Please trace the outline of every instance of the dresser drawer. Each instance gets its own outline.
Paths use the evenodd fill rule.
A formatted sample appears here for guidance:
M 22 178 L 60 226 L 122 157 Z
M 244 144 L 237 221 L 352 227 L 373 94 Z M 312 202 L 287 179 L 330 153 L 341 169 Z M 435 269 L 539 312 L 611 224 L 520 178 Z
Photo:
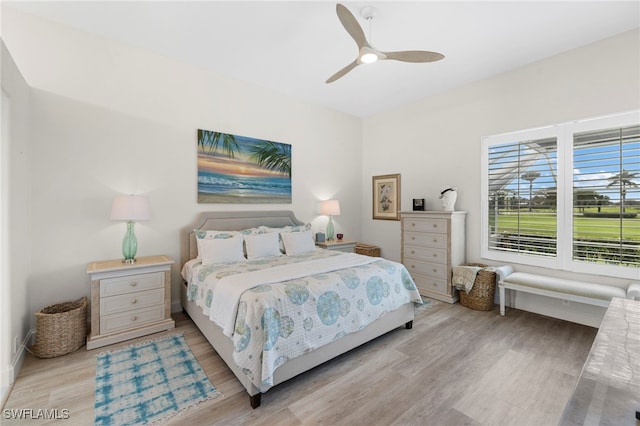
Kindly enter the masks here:
M 421 290 L 425 291 L 438 293 L 443 294 L 448 294 L 448 284 L 446 279 L 442 279 L 438 278 L 416 275 L 412 277 L 419 291 Z
M 125 311 L 135 310 L 149 306 L 164 303 L 164 288 L 156 289 L 113 296 L 101 298 L 100 303 L 100 315 L 102 316 Z
M 428 247 L 423 247 L 408 245 L 403 246 L 403 256 L 408 259 L 414 259 L 438 263 L 447 264 L 447 251 L 443 249 L 434 248 Z
M 448 239 L 446 234 L 439 234 L 433 233 L 433 234 L 414 232 L 404 231 L 404 243 L 412 245 L 420 245 L 439 248 L 446 250 L 448 245 Z
M 404 229 L 407 231 L 413 231 L 435 233 L 447 234 L 447 219 L 415 218 L 405 218 Z
M 414 274 L 427 275 L 433 277 L 444 279 L 446 281 L 448 281 L 448 276 L 449 272 L 446 264 L 433 263 L 429 262 L 421 261 L 416 260 L 407 258 L 404 262 L 405 266 L 413 277 Z
M 100 333 L 105 334 L 139 327 L 146 324 L 160 321 L 164 319 L 164 304 L 141 309 L 131 312 L 125 312 L 102 316 L 100 318 Z
M 164 282 L 164 274 L 161 272 L 152 272 L 154 273 L 149 273 L 130 275 L 112 278 L 108 278 L 100 280 L 100 296 L 104 297 L 148 290 L 152 289 L 163 288 Z

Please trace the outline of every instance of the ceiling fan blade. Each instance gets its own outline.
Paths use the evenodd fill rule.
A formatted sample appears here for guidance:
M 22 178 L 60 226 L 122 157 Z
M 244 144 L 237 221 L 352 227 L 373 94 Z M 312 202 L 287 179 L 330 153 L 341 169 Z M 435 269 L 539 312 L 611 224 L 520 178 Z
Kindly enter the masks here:
M 338 3 L 336 7 L 336 11 L 339 19 L 345 29 L 349 34 L 355 41 L 359 49 L 365 46 L 370 47 L 366 39 L 364 32 L 351 12 L 343 5 Z
M 426 62 L 434 62 L 443 59 L 444 55 L 436 52 L 424 51 L 401 51 L 397 52 L 380 52 L 387 57 L 383 59 L 389 59 L 407 62 L 419 63 Z
M 340 70 L 332 76 L 325 82 L 327 83 L 331 83 L 342 77 L 358 65 L 358 64 L 357 60 L 354 60 L 354 61 Z

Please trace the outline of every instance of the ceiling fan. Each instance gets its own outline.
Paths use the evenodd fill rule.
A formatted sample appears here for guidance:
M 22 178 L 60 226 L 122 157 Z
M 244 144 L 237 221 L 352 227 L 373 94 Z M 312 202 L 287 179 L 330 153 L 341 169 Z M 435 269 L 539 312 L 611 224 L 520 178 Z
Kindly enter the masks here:
M 435 52 L 410 50 L 412 51 L 383 52 L 376 49 L 368 42 L 364 33 L 353 14 L 342 4 L 337 4 L 336 9 L 337 14 L 340 21 L 348 33 L 355 41 L 359 50 L 357 58 L 351 63 L 340 70 L 329 78 L 325 83 L 331 83 L 342 77 L 357 66 L 363 63 L 370 63 L 380 60 L 396 60 L 406 62 L 420 63 L 437 61 L 443 59 L 445 55 Z M 375 9 L 371 7 L 367 7 L 362 10 L 363 17 L 370 23 L 375 13 Z

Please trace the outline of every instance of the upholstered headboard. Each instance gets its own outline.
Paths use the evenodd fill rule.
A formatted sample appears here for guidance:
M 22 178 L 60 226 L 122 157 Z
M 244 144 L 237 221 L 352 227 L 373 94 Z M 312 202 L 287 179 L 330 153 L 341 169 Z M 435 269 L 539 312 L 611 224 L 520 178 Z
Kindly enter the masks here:
M 282 227 L 292 225 L 301 225 L 305 223 L 297 219 L 292 211 L 278 210 L 280 211 L 255 211 L 225 212 L 221 211 L 215 212 L 201 212 L 193 223 L 182 230 L 181 241 L 181 266 L 189 260 L 197 257 L 197 248 L 195 237 L 194 229 L 213 230 L 227 231 L 232 230 L 241 230 L 259 226 Z

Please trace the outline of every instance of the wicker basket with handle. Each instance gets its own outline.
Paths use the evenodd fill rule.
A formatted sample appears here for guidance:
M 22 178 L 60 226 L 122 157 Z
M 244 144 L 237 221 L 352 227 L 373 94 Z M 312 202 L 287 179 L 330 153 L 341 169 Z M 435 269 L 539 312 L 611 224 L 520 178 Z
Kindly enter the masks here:
M 85 296 L 75 301 L 56 304 L 48 306 L 35 313 L 36 319 L 36 342 L 30 351 L 36 356 L 40 358 L 51 358 L 61 356 L 77 350 L 85 344 L 87 324 L 87 301 Z
M 476 310 L 488 311 L 494 309 L 494 301 L 496 286 L 496 272 L 486 269 L 488 265 L 477 263 L 468 263 L 464 266 L 474 266 L 483 268 L 477 274 L 472 290 L 468 293 L 463 290 L 459 291 L 460 304 L 466 307 Z
M 381 251 L 380 252 L 380 247 L 372 245 L 361 243 L 357 243 L 355 247 L 355 252 L 358 254 L 370 256 L 375 257 L 380 257 Z

